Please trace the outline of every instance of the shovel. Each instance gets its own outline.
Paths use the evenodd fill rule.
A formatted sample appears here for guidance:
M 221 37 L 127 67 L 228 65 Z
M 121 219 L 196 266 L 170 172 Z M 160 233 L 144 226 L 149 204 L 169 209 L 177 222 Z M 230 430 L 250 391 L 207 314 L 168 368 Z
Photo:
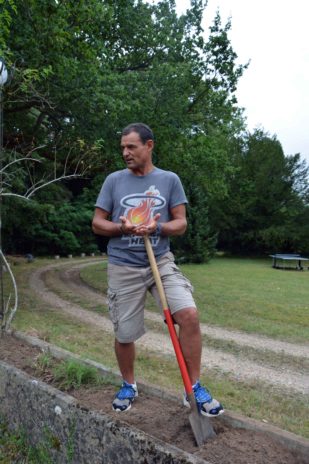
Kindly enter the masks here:
M 209 419 L 201 414 L 198 409 L 190 378 L 188 372 L 179 341 L 168 305 L 163 286 L 149 237 L 147 234 L 144 238 L 145 246 L 154 278 L 158 291 L 165 318 L 173 345 L 176 357 L 178 362 L 190 408 L 189 420 L 197 445 L 200 446 L 208 439 L 213 437 L 216 435 L 211 424 Z

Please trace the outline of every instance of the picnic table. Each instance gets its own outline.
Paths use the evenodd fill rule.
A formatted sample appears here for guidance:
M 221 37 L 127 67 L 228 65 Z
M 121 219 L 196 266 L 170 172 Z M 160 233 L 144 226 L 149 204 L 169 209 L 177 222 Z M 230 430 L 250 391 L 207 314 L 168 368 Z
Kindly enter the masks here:
M 302 265 L 303 262 L 307 262 L 309 265 L 309 258 L 303 257 L 301 255 L 297 254 L 283 254 L 277 253 L 279 254 L 268 255 L 273 258 L 273 262 L 272 267 L 278 269 L 290 269 L 292 265 L 286 265 L 286 262 L 293 264 L 294 264 L 294 268 L 297 270 L 303 270 L 304 268 Z

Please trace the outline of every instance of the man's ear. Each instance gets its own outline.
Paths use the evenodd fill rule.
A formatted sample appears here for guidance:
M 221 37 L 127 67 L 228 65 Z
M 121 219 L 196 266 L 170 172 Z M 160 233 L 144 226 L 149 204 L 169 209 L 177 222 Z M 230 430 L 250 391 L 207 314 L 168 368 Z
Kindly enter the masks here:
M 151 151 L 153 150 L 154 146 L 154 141 L 150 139 L 148 141 L 147 139 L 146 145 L 147 143 L 147 148 Z

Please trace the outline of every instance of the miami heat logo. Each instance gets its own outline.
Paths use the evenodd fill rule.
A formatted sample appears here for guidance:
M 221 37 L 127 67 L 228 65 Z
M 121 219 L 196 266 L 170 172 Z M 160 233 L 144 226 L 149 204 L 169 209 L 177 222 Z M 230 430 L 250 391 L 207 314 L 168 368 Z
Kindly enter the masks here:
M 126 208 L 124 214 L 133 225 L 148 225 L 157 211 L 165 206 L 166 200 L 161 196 L 159 191 L 154 186 L 150 186 L 143 194 L 132 194 L 125 197 L 121 200 L 121 205 Z M 143 244 L 143 238 L 135 236 L 122 237 L 130 240 L 129 246 L 139 245 Z M 153 245 L 157 244 L 160 238 L 158 237 Z

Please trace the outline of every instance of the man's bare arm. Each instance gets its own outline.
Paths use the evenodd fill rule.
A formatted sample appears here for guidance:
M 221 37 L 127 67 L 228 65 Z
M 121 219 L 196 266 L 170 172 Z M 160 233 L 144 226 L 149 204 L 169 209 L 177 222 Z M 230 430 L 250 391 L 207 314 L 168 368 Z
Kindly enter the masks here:
M 100 208 L 96 208 L 95 211 L 92 223 L 92 229 L 95 234 L 110 237 L 116 236 L 120 236 L 124 233 L 121 230 L 122 222 L 116 223 L 112 222 L 109 218 L 110 217 L 110 213 Z
M 187 227 L 186 212 L 186 208 L 184 204 L 181 204 L 171 209 L 170 214 L 171 212 L 172 219 L 166 223 L 162 223 L 162 228 L 161 233 L 162 235 L 171 236 L 183 235 L 185 232 Z
M 123 216 L 120 217 L 119 223 L 112 222 L 109 218 L 111 213 L 99 208 L 96 208 L 92 224 L 92 229 L 95 234 L 111 237 L 120 236 L 124 234 L 129 234 L 144 235 L 154 233 L 157 228 L 157 222 L 160 216 L 159 213 L 155 215 L 153 220 L 149 226 L 134 226 Z M 170 213 L 171 213 L 172 218 L 169 222 L 161 223 L 161 234 L 166 236 L 177 235 L 182 235 L 185 231 L 187 226 L 186 213 L 186 209 L 184 203 L 171 209 Z

